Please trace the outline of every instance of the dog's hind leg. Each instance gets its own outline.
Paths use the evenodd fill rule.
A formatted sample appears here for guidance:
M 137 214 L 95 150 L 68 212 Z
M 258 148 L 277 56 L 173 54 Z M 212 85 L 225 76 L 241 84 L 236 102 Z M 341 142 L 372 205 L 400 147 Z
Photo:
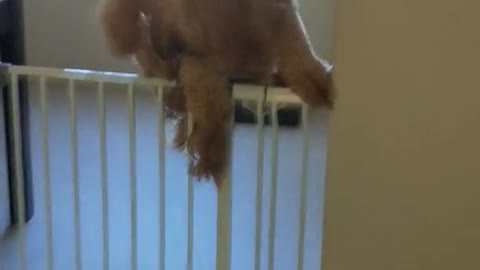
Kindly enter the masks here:
M 331 76 L 331 66 L 327 63 L 316 56 L 311 45 L 301 18 L 291 0 L 276 0 L 284 5 L 277 6 L 274 13 L 277 18 L 275 44 L 276 54 L 278 58 L 278 68 L 279 74 L 286 83 L 306 103 L 313 106 L 324 106 L 331 107 L 333 104 L 333 88 Z
M 228 81 L 226 77 L 219 73 L 207 62 L 195 57 L 187 56 L 182 56 L 180 74 L 181 81 L 185 91 L 187 110 L 192 119 L 193 129 L 187 140 L 187 148 L 192 158 L 192 162 L 190 165 L 191 173 L 196 177 L 200 179 L 205 178 L 213 178 L 218 186 L 220 185 L 220 180 L 224 175 L 227 164 L 229 128 L 232 104 L 228 88 Z

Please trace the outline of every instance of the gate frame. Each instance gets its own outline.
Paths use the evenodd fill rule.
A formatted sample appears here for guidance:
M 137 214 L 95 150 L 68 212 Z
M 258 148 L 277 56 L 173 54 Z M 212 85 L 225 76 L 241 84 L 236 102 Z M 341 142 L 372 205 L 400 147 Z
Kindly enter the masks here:
M 8 92 L 8 100 L 21 102 L 20 93 L 24 92 L 20 87 L 21 77 L 40 76 L 40 78 L 51 78 L 71 80 L 89 81 L 99 83 L 118 83 L 128 85 L 130 90 L 131 85 L 147 85 L 161 87 L 174 84 L 171 82 L 160 79 L 143 77 L 137 74 L 112 72 L 105 72 L 81 69 L 63 69 L 4 64 L 0 63 L 0 75 L 4 75 L 8 84 L 13 77 L 19 81 L 13 81 Z M 216 219 L 217 227 L 216 270 L 230 270 L 231 258 L 232 207 L 231 200 L 232 193 L 231 176 L 231 163 L 227 172 L 224 183 L 217 193 L 217 214 Z M 231 93 L 232 105 L 234 100 L 254 101 L 263 106 L 266 103 L 272 104 L 272 115 L 276 115 L 273 120 L 277 122 L 278 104 L 288 104 L 299 105 L 306 113 L 306 105 L 288 88 L 246 84 L 233 84 Z M 29 138 L 25 139 L 25 133 L 23 129 L 31 123 L 23 121 L 26 106 L 11 106 L 7 118 L 8 122 L 17 129 L 10 132 L 10 157 L 14 160 L 27 160 L 30 167 L 29 152 Z M 21 196 L 17 188 L 10 198 L 14 204 L 14 213 L 21 213 L 22 209 L 18 207 L 17 200 L 30 199 L 27 197 L 18 199 L 17 195 Z M 17 176 L 27 169 L 21 165 L 12 167 L 14 179 L 11 179 L 13 183 L 17 182 Z M 187 259 L 187 269 L 192 269 L 191 262 Z M 192 191 L 191 186 L 194 182 L 190 180 L 188 193 Z M 29 174 L 23 174 L 24 179 L 31 179 Z M 19 119 L 9 119 L 16 115 Z M 19 224 L 21 231 L 25 225 Z M 229 151 L 233 151 L 231 143 Z M 24 247 L 20 246 L 21 253 Z M 256 108 L 261 110 L 261 105 Z M 161 94 L 164 90 L 159 90 Z M 232 126 L 234 121 L 232 116 Z M 28 144 L 24 146 L 26 140 Z M 228 154 L 231 159 L 232 154 Z M 22 182 L 18 181 L 22 187 Z M 192 214 L 189 219 L 193 218 Z M 19 93 L 15 93 L 16 89 Z

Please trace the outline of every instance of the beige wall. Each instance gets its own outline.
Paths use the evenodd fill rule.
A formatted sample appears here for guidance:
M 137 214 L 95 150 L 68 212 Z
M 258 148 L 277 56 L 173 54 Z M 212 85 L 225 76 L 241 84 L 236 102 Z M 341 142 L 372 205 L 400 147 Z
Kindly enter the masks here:
M 107 70 L 126 71 L 132 70 L 130 63 L 114 59 L 107 53 L 97 25 L 95 14 L 95 5 L 100 0 L 86 0 L 76 1 L 54 0 L 24 0 L 25 31 L 26 39 L 26 51 L 28 64 L 37 66 L 83 68 Z
M 480 52 L 480 1 L 431 1 L 337 0 L 335 49 L 336 77 L 339 89 L 338 107 L 331 117 L 327 166 L 326 206 L 323 270 L 480 270 L 480 78 L 479 74 Z
M 100 32 L 96 24 L 95 11 L 95 5 L 100 0 L 82 0 L 76 1 L 54 0 L 25 0 L 25 11 L 27 59 L 30 65 L 57 67 L 68 67 L 123 71 L 136 71 L 128 61 L 120 61 L 112 58 L 105 49 Z M 328 58 L 331 52 L 331 41 L 333 6 L 334 0 L 300 0 L 302 4 L 302 12 L 305 18 L 305 23 L 319 54 Z

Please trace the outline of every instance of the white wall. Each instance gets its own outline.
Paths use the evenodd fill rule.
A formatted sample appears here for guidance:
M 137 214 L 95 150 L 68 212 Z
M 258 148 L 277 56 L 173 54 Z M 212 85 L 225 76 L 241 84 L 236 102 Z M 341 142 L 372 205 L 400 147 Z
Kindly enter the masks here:
M 330 119 L 327 167 L 323 270 L 480 270 L 480 82 L 478 73 L 480 60 L 479 16 L 480 2 L 467 0 L 453 1 L 424 0 L 406 1 L 363 0 L 337 0 L 335 42 L 335 77 L 339 92 L 337 105 Z
M 123 71 L 136 71 L 127 61 L 120 61 L 112 58 L 106 50 L 95 18 L 95 6 L 98 0 L 67 1 L 63 0 L 24 0 L 25 12 L 27 60 L 30 65 L 57 67 L 68 67 Z M 302 11 L 305 17 L 305 22 L 319 54 L 325 57 L 330 56 L 333 7 L 333 0 L 303 0 Z

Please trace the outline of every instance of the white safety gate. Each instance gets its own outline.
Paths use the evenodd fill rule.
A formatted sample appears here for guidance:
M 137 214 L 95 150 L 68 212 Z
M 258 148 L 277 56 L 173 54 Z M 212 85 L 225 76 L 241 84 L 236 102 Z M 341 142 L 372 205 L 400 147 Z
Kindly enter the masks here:
M 37 140 L 41 144 L 36 146 L 41 153 L 37 158 L 39 176 L 34 179 L 35 184 L 34 195 L 42 199 L 42 203 L 36 205 L 35 215 L 41 215 L 42 230 L 35 237 L 46 240 L 29 240 L 29 231 L 34 224 L 19 222 L 14 226 L 15 251 L 11 251 L 10 262 L 4 257 L 0 264 L 0 270 L 93 270 L 150 269 L 169 270 L 178 269 L 177 259 L 183 261 L 180 269 L 254 270 L 291 269 L 319 269 L 320 265 L 323 174 L 319 172 L 313 174 L 314 184 L 308 182 L 310 158 L 309 153 L 314 147 L 309 138 L 309 108 L 287 89 L 271 88 L 252 85 L 234 85 L 232 95 L 234 100 L 257 102 L 257 123 L 246 140 L 255 150 L 253 156 L 243 158 L 245 162 L 252 160 L 253 164 L 241 168 L 249 176 L 232 184 L 232 168 L 238 163 L 232 158 L 229 175 L 220 190 L 210 193 L 216 198 L 214 215 L 213 237 L 205 242 L 214 242 L 210 252 L 215 263 L 195 262 L 196 248 L 204 243 L 197 242 L 203 233 L 195 234 L 194 215 L 203 202 L 196 199 L 194 189 L 197 184 L 188 175 L 184 178 L 176 176 L 176 181 L 185 183 L 183 190 L 167 191 L 166 182 L 171 181 L 166 165 L 169 161 L 167 119 L 164 112 L 162 87 L 170 82 L 160 80 L 143 78 L 133 74 L 3 65 L 0 72 L 7 80 L 11 109 L 9 116 L 12 124 L 14 173 L 16 192 L 12 198 L 15 206 L 15 215 L 21 220 L 25 220 L 24 169 L 22 165 L 22 132 L 19 97 L 19 79 L 29 80 L 30 91 L 35 91 L 39 101 L 38 106 L 39 131 Z M 156 120 L 157 145 L 151 147 L 150 155 L 155 156 L 157 190 L 150 190 L 156 200 L 146 203 L 156 209 L 156 226 L 146 229 L 143 221 L 138 220 L 138 212 L 147 208 L 137 203 L 146 196 L 140 194 L 138 188 L 148 177 L 139 177 L 138 158 L 147 158 L 137 153 L 138 134 L 135 96 L 140 89 L 149 89 L 157 110 L 153 113 Z M 108 159 L 108 121 L 106 105 L 108 84 L 115 84 L 117 90 L 126 95 L 126 108 L 128 117 L 123 120 L 128 127 L 127 162 L 113 170 L 127 170 L 129 199 L 112 203 L 112 185 Z M 97 206 L 88 206 L 90 199 L 83 200 L 81 183 L 79 156 L 81 136 L 91 136 L 79 129 L 80 106 L 77 100 L 82 82 L 90 83 L 90 90 L 94 91 L 95 106 L 87 110 L 94 112 L 98 147 L 93 151 L 99 167 L 99 200 Z M 52 201 L 54 196 L 62 196 L 63 191 L 53 185 L 52 175 L 58 169 L 52 168 L 52 158 L 70 161 L 70 175 L 63 175 L 63 182 L 70 182 L 72 189 L 71 228 L 69 241 L 72 245 L 73 263 L 69 265 L 57 262 L 64 256 L 65 246 L 55 246 L 60 241 L 56 235 L 57 228 L 53 216 L 58 203 Z M 62 127 L 69 132 L 69 142 L 53 141 L 48 137 L 58 125 L 50 122 L 49 115 L 49 81 L 63 82 L 67 104 L 66 126 Z M 279 126 L 276 111 L 281 104 L 295 105 L 301 108 L 302 116 L 301 127 L 296 130 L 296 143 L 289 139 L 281 145 L 289 145 L 299 153 L 279 153 Z M 186 198 L 184 237 L 174 234 L 166 229 L 170 216 L 167 212 L 181 215 L 168 207 L 168 195 Z M 232 218 L 236 211 L 233 204 L 241 196 L 247 196 L 241 203 L 251 204 L 251 213 L 243 213 L 238 227 L 252 227 L 251 242 L 247 233 L 238 240 L 253 245 L 232 249 L 232 243 L 236 233 L 232 228 Z M 90 214 L 83 207 L 97 209 L 100 217 L 95 236 L 88 236 L 80 220 Z M 290 180 L 286 181 L 284 191 L 278 194 L 279 186 L 278 179 L 285 164 L 279 164 L 279 155 L 293 155 L 287 169 Z M 185 242 L 185 250 L 182 256 L 168 255 L 167 238 L 173 241 Z M 148 252 L 148 246 L 155 250 L 155 263 L 142 264 L 142 254 Z M 54 157 L 51 147 L 69 148 L 68 156 Z M 127 224 L 112 221 L 114 213 L 123 213 L 130 217 Z M 98 250 L 94 256 L 99 263 L 92 267 L 86 255 L 91 250 Z M 112 256 L 115 248 L 128 250 L 128 256 Z M 243 181 L 253 183 L 252 193 L 239 186 Z M 263 116 L 268 109 L 271 115 L 271 125 L 265 126 Z M 291 235 L 288 242 L 276 243 L 277 235 Z M 43 244 L 42 252 L 32 251 L 32 241 Z M 116 226 L 128 226 L 128 231 L 114 233 L 110 231 Z M 307 215 L 308 211 L 315 212 L 311 218 L 317 220 L 307 227 Z M 118 240 L 118 235 L 126 235 L 130 238 L 115 245 L 110 242 Z M 139 233 L 156 236 L 147 238 L 143 244 L 139 242 Z M 85 238 L 96 238 L 95 245 L 88 244 Z M 292 213 L 281 222 L 278 214 Z M 280 202 L 279 195 L 296 200 Z M 35 263 L 28 263 L 32 256 L 41 256 Z M 122 259 L 128 262 L 120 267 L 114 262 Z M 232 195 L 237 188 L 245 194 Z M 290 254 L 289 264 L 281 259 L 287 260 L 285 254 Z M 269 192 L 268 200 L 263 194 L 267 188 Z M 233 146 L 232 157 L 236 155 L 237 149 Z M 290 210 L 283 210 L 279 205 L 285 205 Z M 126 200 L 129 207 L 120 206 Z M 285 247 L 285 253 L 275 254 Z M 313 199 L 315 206 L 308 206 Z M 320 144 L 321 138 L 313 138 Z M 265 147 L 270 149 L 267 157 Z M 179 153 L 171 159 L 178 159 Z M 186 170 L 186 163 L 180 163 Z M 268 129 L 269 138 L 265 137 Z M 277 262 L 275 256 L 281 257 Z

